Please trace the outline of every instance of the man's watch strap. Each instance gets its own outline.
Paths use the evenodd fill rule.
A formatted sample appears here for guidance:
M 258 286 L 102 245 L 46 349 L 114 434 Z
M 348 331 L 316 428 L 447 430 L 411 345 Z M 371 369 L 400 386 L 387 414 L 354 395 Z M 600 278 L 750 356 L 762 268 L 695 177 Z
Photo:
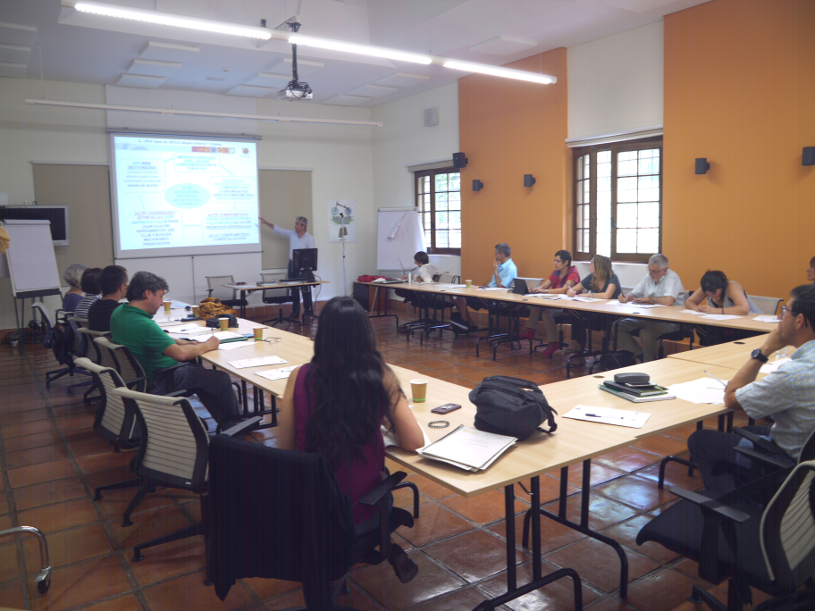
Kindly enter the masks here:
M 751 352 L 751 358 L 755 359 L 763 363 L 767 363 L 769 358 L 762 353 L 760 348 L 757 348 Z

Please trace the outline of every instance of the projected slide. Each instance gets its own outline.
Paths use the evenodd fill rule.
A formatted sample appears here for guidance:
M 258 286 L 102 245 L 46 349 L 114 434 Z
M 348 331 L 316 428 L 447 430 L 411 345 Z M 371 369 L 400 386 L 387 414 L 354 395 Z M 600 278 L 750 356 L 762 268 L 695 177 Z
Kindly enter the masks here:
M 211 247 L 259 243 L 257 159 L 256 143 L 239 141 L 187 139 L 177 137 L 113 136 L 119 246 L 121 251 L 181 247 Z

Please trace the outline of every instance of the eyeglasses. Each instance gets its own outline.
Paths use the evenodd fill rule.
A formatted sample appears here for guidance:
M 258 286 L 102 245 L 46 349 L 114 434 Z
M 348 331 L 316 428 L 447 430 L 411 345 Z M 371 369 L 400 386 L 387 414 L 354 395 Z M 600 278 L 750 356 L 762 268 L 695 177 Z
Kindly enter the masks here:
M 781 305 L 779 319 L 783 319 L 786 315 L 789 310 L 791 312 L 787 306 L 782 306 Z
M 270 338 L 265 338 L 261 340 L 254 340 L 257 341 L 261 341 L 269 343 L 273 345 L 280 343 L 283 339 L 280 337 L 268 337 Z
M 667 270 L 668 268 L 661 269 L 656 271 L 654 271 L 649 268 L 649 275 L 654 276 L 656 276 L 663 272 Z
M 563 263 L 563 261 L 559 259 L 554 259 L 554 263 Z

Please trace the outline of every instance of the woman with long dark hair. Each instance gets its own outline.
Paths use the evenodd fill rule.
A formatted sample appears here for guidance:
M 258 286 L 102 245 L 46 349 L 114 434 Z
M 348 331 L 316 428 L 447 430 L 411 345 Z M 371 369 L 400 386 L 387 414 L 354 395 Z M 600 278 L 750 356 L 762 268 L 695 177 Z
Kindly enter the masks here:
M 341 490 L 352 500 L 354 520 L 359 532 L 366 531 L 378 517 L 373 508 L 362 506 L 358 502 L 363 495 L 381 480 L 384 469 L 384 444 L 380 426 L 393 429 L 399 446 L 411 452 L 424 445 L 422 431 L 409 407 L 395 374 L 385 363 L 377 347 L 373 331 L 367 314 L 355 300 L 349 297 L 334 297 L 322 309 L 311 362 L 292 370 L 282 401 L 276 446 L 285 449 L 295 449 L 322 454 L 333 467 Z M 399 546 L 393 545 L 391 561 L 401 580 L 407 576 L 400 573 L 398 564 L 408 560 Z

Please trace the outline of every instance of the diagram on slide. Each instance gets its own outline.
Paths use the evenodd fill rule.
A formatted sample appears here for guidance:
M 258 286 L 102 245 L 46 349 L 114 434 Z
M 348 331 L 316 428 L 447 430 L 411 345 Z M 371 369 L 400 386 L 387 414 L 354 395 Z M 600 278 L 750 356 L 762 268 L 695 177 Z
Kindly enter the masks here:
M 258 214 L 257 152 L 255 143 L 228 141 L 210 141 L 138 136 L 115 137 L 114 141 L 116 192 L 120 246 L 121 250 L 255 243 L 259 241 Z

